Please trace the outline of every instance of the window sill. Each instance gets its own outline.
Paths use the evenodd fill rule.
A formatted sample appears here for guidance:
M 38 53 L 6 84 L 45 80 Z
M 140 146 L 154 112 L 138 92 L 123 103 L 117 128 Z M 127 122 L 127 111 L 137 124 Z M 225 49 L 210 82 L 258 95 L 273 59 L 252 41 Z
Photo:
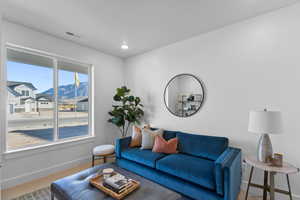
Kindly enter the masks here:
M 59 149 L 63 149 L 74 146 L 80 144 L 89 143 L 93 143 L 95 139 L 95 136 L 85 136 L 87 137 L 74 138 L 70 139 L 62 140 L 55 142 L 50 143 L 37 146 L 24 148 L 15 150 L 8 151 L 3 154 L 4 160 L 14 159 L 15 158 L 24 157 L 45 152 L 59 150 Z

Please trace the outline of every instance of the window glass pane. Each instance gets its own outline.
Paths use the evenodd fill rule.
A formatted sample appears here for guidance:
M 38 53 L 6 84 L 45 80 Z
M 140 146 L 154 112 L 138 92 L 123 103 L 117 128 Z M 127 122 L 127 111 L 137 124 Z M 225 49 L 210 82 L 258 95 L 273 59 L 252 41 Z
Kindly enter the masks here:
M 78 64 L 69 63 L 64 61 L 59 61 L 58 64 L 58 124 L 59 128 L 58 133 L 58 138 L 62 139 L 87 135 L 89 134 L 88 122 L 89 108 L 89 101 L 88 97 L 89 91 L 89 81 L 88 68 L 84 66 L 81 66 Z
M 11 150 L 38 145 L 53 141 L 53 119 L 54 113 L 53 92 L 52 94 L 46 91 L 53 91 L 53 68 L 52 66 L 53 60 L 49 58 L 41 56 L 33 55 L 29 53 L 20 52 L 16 50 L 8 49 L 7 54 L 7 115 L 8 123 L 7 146 L 8 150 Z

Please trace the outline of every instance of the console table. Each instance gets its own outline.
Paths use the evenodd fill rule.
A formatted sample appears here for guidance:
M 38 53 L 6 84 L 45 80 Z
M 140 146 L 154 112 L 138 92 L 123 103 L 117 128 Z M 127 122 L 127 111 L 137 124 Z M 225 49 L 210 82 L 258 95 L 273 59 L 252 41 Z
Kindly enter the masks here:
M 250 176 L 249 179 L 246 193 L 245 200 L 247 200 L 248 196 L 249 188 L 250 186 L 258 188 L 263 189 L 263 200 L 267 200 L 267 192 L 269 192 L 270 198 L 270 200 L 275 200 L 275 192 L 285 194 L 289 196 L 291 200 L 292 200 L 292 195 L 290 183 L 289 178 L 289 174 L 298 173 L 299 169 L 288 163 L 284 162 L 282 167 L 278 167 L 272 166 L 268 163 L 264 163 L 259 161 L 254 157 L 245 157 L 244 162 L 249 165 L 251 166 Z M 283 190 L 275 188 L 274 177 L 276 173 L 286 174 L 287 181 L 288 191 Z M 254 169 L 255 167 L 264 171 L 264 184 L 262 185 L 256 184 L 251 182 Z M 268 176 L 270 176 L 270 185 L 268 182 Z

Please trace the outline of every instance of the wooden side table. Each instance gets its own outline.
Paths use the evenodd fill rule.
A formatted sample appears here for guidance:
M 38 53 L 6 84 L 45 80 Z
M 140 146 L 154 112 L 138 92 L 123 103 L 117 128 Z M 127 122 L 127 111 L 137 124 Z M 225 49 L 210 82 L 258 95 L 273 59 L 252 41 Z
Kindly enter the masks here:
M 289 178 L 289 174 L 297 173 L 300 171 L 299 168 L 297 168 L 288 163 L 284 162 L 282 167 L 277 167 L 269 165 L 271 164 L 261 162 L 259 161 L 254 157 L 246 157 L 244 160 L 245 163 L 251 166 L 250 176 L 249 178 L 245 199 L 246 200 L 248 199 L 248 194 L 250 186 L 258 188 L 263 189 L 263 200 L 267 200 L 267 192 L 269 192 L 270 198 L 270 200 L 275 200 L 275 192 L 285 194 L 289 196 L 291 200 L 292 200 L 292 195 L 290 183 Z M 287 181 L 288 191 L 283 190 L 275 188 L 274 177 L 276 173 L 286 174 Z M 255 167 L 264 171 L 264 184 L 262 185 L 256 184 L 251 182 L 254 169 Z M 268 175 L 270 178 L 270 185 L 268 182 Z

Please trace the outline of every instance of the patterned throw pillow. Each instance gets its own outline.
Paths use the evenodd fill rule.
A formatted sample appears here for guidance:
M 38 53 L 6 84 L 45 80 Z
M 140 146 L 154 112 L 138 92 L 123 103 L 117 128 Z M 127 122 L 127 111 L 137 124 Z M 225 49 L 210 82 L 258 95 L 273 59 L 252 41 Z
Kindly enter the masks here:
M 142 132 L 141 128 L 138 127 L 134 125 L 132 128 L 133 128 L 132 133 L 130 147 L 140 147 L 142 142 Z
M 159 135 L 162 136 L 163 134 L 163 129 L 161 129 L 153 131 L 149 129 L 144 128 L 142 131 L 142 140 L 141 149 L 152 149 L 154 144 L 155 136 Z
M 177 153 L 178 138 L 173 138 L 167 141 L 162 137 L 158 135 L 155 138 L 154 146 L 153 147 L 152 151 L 154 152 L 161 153 L 172 154 Z

